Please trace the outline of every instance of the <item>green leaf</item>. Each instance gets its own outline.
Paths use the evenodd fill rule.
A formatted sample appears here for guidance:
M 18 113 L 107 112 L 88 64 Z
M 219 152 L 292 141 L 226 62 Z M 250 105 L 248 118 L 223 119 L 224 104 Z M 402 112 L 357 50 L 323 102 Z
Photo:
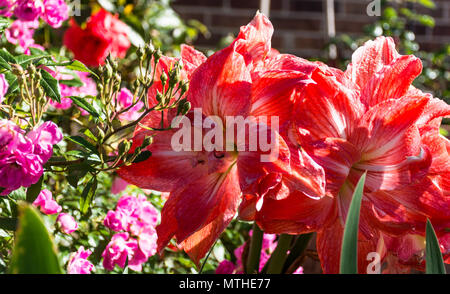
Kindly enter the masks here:
M 11 231 L 15 231 L 17 227 L 17 218 L 10 218 L 0 217 L 0 229 Z
M 19 217 L 18 228 L 15 237 L 15 244 L 8 272 L 14 274 L 58 274 L 62 273 L 55 246 L 49 233 L 47 230 L 39 213 L 32 205 L 22 202 L 19 206 Z
M 261 251 L 263 238 L 263 232 L 255 222 L 253 225 L 253 233 L 252 237 L 250 241 L 250 245 L 248 254 L 245 266 L 245 273 L 251 274 L 256 273 L 259 271 L 259 267 Z
M 93 171 L 89 164 L 88 164 L 84 162 L 83 163 L 77 164 L 72 165 L 68 167 L 68 174 L 67 179 L 70 185 L 76 188 L 78 187 L 78 183 L 89 171 Z
M 68 79 L 63 79 L 59 80 L 59 83 L 62 84 L 66 85 L 70 87 L 81 87 L 85 84 L 78 78 L 73 78 L 75 79 L 66 80 Z
M 92 104 L 85 100 L 87 99 L 75 96 L 71 96 L 69 97 L 76 105 L 85 110 L 94 117 L 97 118 L 101 117 L 100 116 L 99 114 L 96 110 L 92 105 Z
M 75 143 L 95 153 L 96 154 L 98 154 L 98 150 L 95 147 L 95 146 L 90 143 L 85 139 L 79 136 L 69 136 L 71 137 L 66 137 L 64 138 Z
M 14 57 L 14 56 L 9 53 L 5 48 L 2 48 L 0 51 L 0 66 L 1 66 L 6 69 L 10 70 L 11 68 L 12 67 L 8 64 L 16 64 L 17 62 Z
M 98 79 L 99 77 L 92 71 L 84 65 L 84 64 L 77 60 L 70 61 L 72 62 L 62 64 L 60 65 L 64 65 L 67 69 L 69 69 L 82 72 L 87 72 L 93 75 Z
M 366 171 L 360 178 L 353 194 L 346 220 L 342 242 L 342 247 L 340 261 L 340 274 L 358 274 L 358 261 L 357 257 L 358 247 L 358 237 L 359 225 L 360 209 L 363 193 L 366 175 Z
M 434 2 L 432 1 L 434 0 L 418 0 L 419 4 L 420 4 L 425 7 L 427 8 L 434 9 L 436 6 Z
M 306 233 L 308 234 L 303 234 L 298 236 L 294 244 L 290 250 L 289 249 L 289 254 L 287 258 L 282 272 L 284 273 L 294 265 L 302 256 L 308 245 L 310 240 L 311 240 L 313 233 Z
M 49 97 L 54 101 L 58 102 L 58 104 L 61 100 L 61 96 L 59 87 L 58 82 L 51 74 L 44 70 L 40 70 L 42 77 L 40 81 L 40 83 L 48 97 Z
M 7 80 L 9 86 L 8 89 L 7 94 L 10 94 L 15 92 L 18 91 L 19 87 L 17 79 L 17 76 L 9 72 L 8 71 L 5 75 L 5 79 Z
M 44 53 L 44 55 L 25 55 L 25 54 L 17 56 L 16 59 L 18 64 L 25 68 L 27 65 L 35 61 L 37 61 L 46 58 L 50 58 L 53 56 Z
M 2 17 L 0 17 L 0 33 L 1 33 L 10 26 L 11 22 L 8 18 Z
M 31 203 L 36 199 L 42 189 L 43 177 L 42 175 L 38 182 L 32 185 L 27 189 L 26 196 L 26 201 L 30 203 Z
M 93 199 L 94 198 L 97 187 L 97 178 L 93 177 L 88 183 L 84 189 L 83 190 L 80 200 L 80 212 L 85 215 L 88 211 Z
M 150 151 L 146 150 L 144 151 L 143 151 L 137 156 L 133 162 L 134 163 L 138 163 L 146 160 L 153 154 Z
M 13 191 L 9 194 L 9 197 L 16 200 L 25 200 L 26 198 L 26 191 L 24 187 L 20 187 L 20 188 Z
M 438 240 L 432 225 L 429 219 L 427 219 L 426 232 L 426 274 L 446 274 L 446 272 L 443 259 Z

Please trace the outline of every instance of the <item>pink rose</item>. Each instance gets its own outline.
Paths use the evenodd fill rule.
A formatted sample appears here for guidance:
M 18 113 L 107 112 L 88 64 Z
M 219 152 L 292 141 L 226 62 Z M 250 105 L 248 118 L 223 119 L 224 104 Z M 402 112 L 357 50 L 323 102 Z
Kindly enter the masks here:
M 116 264 L 120 267 L 124 269 L 127 258 L 133 256 L 133 252 L 138 248 L 137 241 L 129 237 L 129 233 L 119 233 L 114 235 L 102 254 L 103 260 L 103 265 L 105 269 L 112 271 Z
M 48 24 L 54 28 L 58 28 L 61 27 L 62 22 L 68 19 L 69 10 L 67 5 L 64 0 L 44 0 L 44 6 L 45 12 L 44 10 L 43 18 Z
M 223 260 L 218 266 L 216 269 L 215 273 L 218 274 L 233 274 L 234 271 L 236 266 L 235 267 L 234 263 L 228 260 Z
M 19 19 L 23 21 L 34 21 L 36 20 L 41 16 L 44 11 L 44 6 L 41 0 L 18 0 L 17 5 L 14 11 L 15 16 Z
M 4 97 L 8 90 L 8 86 L 9 86 L 7 81 L 6 80 L 4 75 L 2 74 L 0 74 L 0 105 L 2 102 Z
M 93 264 L 86 259 L 93 253 L 89 250 L 84 250 L 84 246 L 81 246 L 78 250 L 77 252 L 71 254 L 67 268 L 67 273 L 70 274 L 90 274 L 90 273 L 94 268 Z
M 45 189 L 40 192 L 38 196 L 33 203 L 34 206 L 39 207 L 41 212 L 48 215 L 59 213 L 62 209 L 62 207 L 54 200 L 53 200 L 51 191 Z
M 78 225 L 74 218 L 70 215 L 65 213 L 60 213 L 62 214 L 59 214 L 57 219 L 57 223 L 60 227 L 61 231 L 66 234 L 70 234 L 76 230 L 78 229 Z

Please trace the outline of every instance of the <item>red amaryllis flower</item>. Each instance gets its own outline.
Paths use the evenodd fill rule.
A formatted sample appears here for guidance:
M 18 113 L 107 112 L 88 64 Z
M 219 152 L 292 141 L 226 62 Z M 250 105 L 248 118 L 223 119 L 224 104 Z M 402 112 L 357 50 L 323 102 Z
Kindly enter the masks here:
M 293 126 L 289 131 L 290 138 L 316 162 L 324 168 L 326 176 L 326 197 L 314 201 L 299 190 L 280 200 L 269 198 L 264 200 L 261 210 L 256 213 L 256 220 L 266 233 L 302 233 L 317 231 L 317 247 L 324 273 L 338 273 L 342 237 L 346 216 L 355 186 L 363 172 L 368 171 L 361 208 L 359 243 L 359 271 L 366 272 L 368 252 L 375 252 L 384 246 L 392 251 L 399 247 L 392 242 L 384 243 L 382 236 L 399 236 L 403 234 L 423 232 L 427 216 L 440 233 L 449 222 L 450 215 L 449 181 L 450 165 L 448 140 L 438 135 L 441 116 L 450 115 L 450 107 L 442 101 L 420 91 L 411 86 L 412 81 L 420 74 L 422 67 L 420 60 L 416 57 L 399 55 L 391 38 L 381 37 L 367 43 L 356 51 L 346 72 L 322 66 L 316 69 L 310 77 L 317 83 L 307 85 L 298 103 Z
M 210 149 L 203 145 L 196 151 L 175 151 L 170 144 L 180 128 L 162 132 L 153 132 L 139 126 L 136 130 L 133 142 L 137 147 L 146 135 L 155 135 L 153 144 L 148 148 L 153 154 L 148 160 L 122 168 L 117 173 L 127 181 L 143 188 L 172 192 L 162 211 L 161 224 L 157 229 L 159 250 L 163 249 L 174 236 L 194 261 L 198 263 L 234 217 L 243 193 L 257 193 L 261 185 L 267 189 L 279 182 L 283 175 L 289 175 L 295 183 L 296 189 L 310 193 L 317 197 L 323 196 L 322 185 L 311 182 L 324 182 L 324 170 L 317 165 L 308 166 L 298 153 L 294 157 L 302 159 L 292 161 L 289 147 L 274 126 L 270 124 L 271 116 L 277 116 L 281 127 L 288 124 L 299 89 L 310 81 L 309 75 L 317 65 L 292 56 L 271 54 L 270 41 L 273 29 L 268 19 L 258 13 L 250 24 L 242 28 L 239 37 L 228 47 L 216 53 L 207 59 L 190 47 L 183 47 L 181 57 L 185 71 L 182 75 L 190 79 L 190 86 L 186 97 L 193 107 L 187 117 L 192 118 L 199 109 L 202 118 L 211 119 L 209 126 L 196 124 L 195 120 L 188 120 L 188 126 L 196 145 L 195 128 L 202 129 L 200 144 L 218 120 L 224 123 L 223 128 L 229 130 L 230 126 L 225 124 L 226 118 L 239 116 L 252 122 L 248 131 L 261 134 L 265 132 L 272 134 L 271 142 L 278 155 L 267 162 L 261 162 L 261 155 L 268 155 L 261 147 L 250 151 L 248 138 L 237 144 L 234 137 L 221 143 L 216 140 L 214 148 Z M 152 112 L 141 124 L 148 126 L 157 126 L 161 118 Z M 158 70 L 168 70 L 171 59 L 163 59 Z M 268 123 L 257 119 L 262 116 L 268 116 Z M 166 121 L 171 121 L 173 114 L 168 111 Z M 225 146 L 234 146 L 231 151 L 222 151 Z M 161 83 L 156 82 L 154 87 L 162 87 Z M 293 64 L 297 65 L 295 70 L 291 69 Z M 154 97 L 149 97 L 150 101 L 154 103 Z M 157 88 L 149 92 L 154 93 Z
M 86 25 L 85 29 L 80 28 L 73 18 L 70 21 L 70 28 L 66 30 L 64 37 L 64 45 L 73 52 L 76 59 L 90 66 L 96 66 L 104 64 L 105 59 L 110 52 L 113 57 L 123 58 L 131 45 L 127 35 L 128 31 L 128 26 L 116 17 L 103 9 L 91 16 Z

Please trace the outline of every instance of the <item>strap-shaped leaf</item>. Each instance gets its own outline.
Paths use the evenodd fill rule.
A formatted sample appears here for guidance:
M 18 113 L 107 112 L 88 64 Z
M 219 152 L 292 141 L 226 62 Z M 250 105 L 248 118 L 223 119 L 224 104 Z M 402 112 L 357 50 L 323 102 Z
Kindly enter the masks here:
M 345 274 L 358 274 L 358 259 L 357 254 L 358 250 L 358 239 L 359 223 L 360 209 L 365 181 L 366 175 L 366 171 L 359 180 L 354 192 L 347 216 L 344 230 L 340 260 L 340 273 Z
M 22 201 L 19 206 L 19 222 L 15 237 L 15 244 L 9 268 L 9 273 L 16 274 L 58 274 L 62 273 L 55 246 L 50 235 L 47 230 L 39 213 L 33 206 Z
M 427 218 L 426 233 L 426 274 L 446 274 L 446 272 L 443 259 L 438 240 L 432 225 L 430 221 Z

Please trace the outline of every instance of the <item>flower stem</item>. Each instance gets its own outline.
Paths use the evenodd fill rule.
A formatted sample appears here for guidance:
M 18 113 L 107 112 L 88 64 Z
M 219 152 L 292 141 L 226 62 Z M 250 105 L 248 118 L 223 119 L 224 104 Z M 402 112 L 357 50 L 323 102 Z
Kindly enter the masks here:
M 298 260 L 302 257 L 304 252 L 308 245 L 313 235 L 313 233 L 306 233 L 308 234 L 303 234 L 298 236 L 294 242 L 294 243 L 287 257 L 283 270 L 284 273 L 290 273 L 289 269 L 292 269 L 292 266 L 296 264 Z M 295 267 L 294 270 L 296 269 Z
M 259 269 L 259 264 L 261 252 L 263 236 L 263 232 L 255 222 L 253 225 L 253 231 L 252 238 L 251 238 L 249 251 L 246 265 L 245 269 L 246 273 L 251 273 L 249 274 L 257 273 Z
M 279 274 L 282 272 L 287 255 L 287 251 L 289 250 L 292 239 L 292 235 L 283 234 L 279 237 L 277 246 L 270 259 L 267 271 L 268 274 Z

